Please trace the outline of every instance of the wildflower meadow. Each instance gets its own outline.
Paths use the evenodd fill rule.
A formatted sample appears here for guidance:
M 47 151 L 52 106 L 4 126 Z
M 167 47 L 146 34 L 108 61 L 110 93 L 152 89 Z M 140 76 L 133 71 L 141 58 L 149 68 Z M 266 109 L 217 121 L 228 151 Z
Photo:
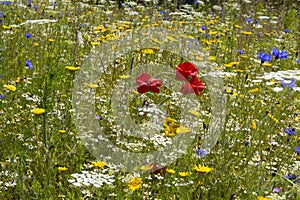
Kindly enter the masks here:
M 300 0 L 231 0 L 227 1 L 215 0 L 115 0 L 38 0 L 0 0 L 0 199 L 6 200 L 23 199 L 48 199 L 59 200 L 96 199 L 129 200 L 133 199 L 158 200 L 300 200 Z

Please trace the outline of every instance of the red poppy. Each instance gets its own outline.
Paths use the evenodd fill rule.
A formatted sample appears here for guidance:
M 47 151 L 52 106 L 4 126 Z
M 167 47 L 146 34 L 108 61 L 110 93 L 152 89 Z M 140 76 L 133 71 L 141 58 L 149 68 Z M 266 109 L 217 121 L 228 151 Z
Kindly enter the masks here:
M 137 89 L 139 93 L 144 93 L 150 91 L 157 93 L 161 92 L 160 91 L 158 87 L 162 86 L 163 82 L 161 80 L 157 79 L 150 79 L 150 75 L 145 73 L 146 74 L 141 74 L 140 76 L 136 78 Z
M 176 69 L 176 75 L 175 79 L 181 81 L 190 81 L 191 78 L 196 76 L 197 72 L 198 74 L 198 70 L 192 63 L 188 62 L 185 62 L 180 64 L 179 64 L 177 68 Z
M 190 82 L 185 82 L 187 83 L 183 84 L 180 90 L 184 95 L 191 94 L 201 95 L 204 89 L 205 89 L 205 85 L 204 87 L 202 80 L 201 82 L 197 77 L 190 79 Z

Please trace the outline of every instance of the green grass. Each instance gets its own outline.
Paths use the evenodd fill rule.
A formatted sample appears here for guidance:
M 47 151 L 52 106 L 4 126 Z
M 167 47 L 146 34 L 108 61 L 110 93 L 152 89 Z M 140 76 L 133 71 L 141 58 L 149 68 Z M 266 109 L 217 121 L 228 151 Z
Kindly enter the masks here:
M 10 6 L 0 2 L 0 26 L 0 94 L 4 95 L 0 102 L 0 199 L 171 199 L 260 199 L 271 195 L 275 198 L 274 188 L 280 188 L 276 199 L 300 199 L 299 166 L 300 155 L 293 150 L 300 146 L 299 91 L 291 90 L 287 88 L 279 92 L 272 91 L 274 87 L 280 87 L 280 80 L 274 79 L 258 81 L 259 77 L 266 73 L 288 70 L 298 70 L 296 83 L 299 87 L 299 10 L 296 3 L 285 1 L 281 4 L 260 2 L 251 4 L 232 1 L 220 4 L 224 8 L 224 12 L 213 9 L 213 5 L 207 4 L 193 8 L 182 8 L 188 15 L 169 13 L 176 11 L 176 6 L 164 4 L 157 8 L 152 5 L 131 6 L 130 10 L 127 1 L 125 9 L 118 11 L 114 5 L 110 5 L 106 2 L 100 6 L 78 3 L 58 3 L 53 10 L 47 1 L 32 1 L 33 6 L 38 6 L 37 10 L 26 6 L 26 1 L 22 1 L 23 7 L 14 2 Z M 146 69 L 149 64 L 153 63 L 174 71 L 177 66 L 188 59 L 173 52 L 154 48 L 151 55 L 143 49 L 135 49 L 120 56 L 116 55 L 96 82 L 83 82 L 79 85 L 75 81 L 86 68 L 98 63 L 88 63 L 90 54 L 104 43 L 115 42 L 131 29 L 159 27 L 195 39 L 207 54 L 190 56 L 205 61 L 206 66 L 197 73 L 207 86 L 202 96 L 187 95 L 200 103 L 194 107 L 197 112 L 194 118 L 198 124 L 195 137 L 187 150 L 187 154 L 180 156 L 168 165 L 165 173 L 161 174 L 140 171 L 128 172 L 119 168 L 107 159 L 100 160 L 108 162 L 106 166 L 98 167 L 91 163 L 98 159 L 85 142 L 80 131 L 74 108 L 74 88 L 79 87 L 89 88 L 85 84 L 96 84 L 95 88 L 91 85 L 90 91 L 94 90 L 96 99 L 94 117 L 99 116 L 99 124 L 103 127 L 106 138 L 123 149 L 135 150 L 129 145 L 117 141 L 136 144 L 144 140 L 148 146 L 141 151 L 150 151 L 156 148 L 146 137 L 129 136 L 118 131 L 118 123 L 109 121 L 114 113 L 112 109 L 111 95 L 122 82 L 130 79 L 134 85 L 136 76 L 124 77 L 132 70 L 136 73 Z M 213 93 L 209 83 L 215 81 L 204 79 L 209 68 L 219 72 L 227 72 L 221 76 L 224 83 L 222 90 L 226 96 L 226 114 L 225 123 L 216 144 L 204 158 L 197 157 L 195 151 L 203 145 L 210 126 Z M 169 116 L 179 121 L 184 121 L 184 115 L 178 112 L 181 99 L 168 99 L 173 90 L 163 86 L 159 94 L 151 93 L 139 94 L 133 90 L 130 94 L 129 112 L 134 124 L 139 126 L 151 120 L 153 116 L 139 115 L 137 109 L 144 106 L 146 101 L 152 105 L 161 103 Z M 270 53 L 273 46 L 288 51 L 289 55 L 286 59 L 272 59 L 271 66 L 264 66 L 257 57 L 258 52 Z M 141 177 L 143 182 L 142 187 L 132 191 L 127 185 L 132 177 Z M 199 164 L 212 168 L 212 172 L 206 173 L 197 172 L 194 167 Z M 71 181 L 80 173 L 89 184 L 74 185 L 78 181 Z M 50 19 L 55 21 L 41 24 L 35 23 L 22 24 L 28 20 Z M 163 139 L 166 128 L 162 124 L 153 127 Z M 39 115 L 31 113 L 33 108 L 43 108 L 46 112 Z M 296 130 L 296 135 L 289 135 L 284 131 L 290 127 Z M 80 67 L 78 71 L 67 70 L 66 66 Z M 31 60 L 33 69 L 26 67 L 26 60 Z M 7 85 L 15 85 L 16 91 L 7 89 Z M 288 174 L 298 176 L 294 179 L 285 178 Z M 188 176 L 181 176 L 178 172 L 189 172 Z M 125 124 L 130 117 L 126 116 L 121 120 Z M 246 17 L 252 18 L 253 22 L 247 23 Z M 243 49 L 245 53 L 239 54 L 237 49 Z M 27 39 L 25 33 L 29 33 L 33 36 Z M 153 78 L 164 77 L 158 73 Z M 164 10 L 165 14 L 159 14 L 159 10 Z M 114 56 L 114 50 L 107 51 Z M 207 30 L 200 29 L 204 24 Z M 230 62 L 239 62 L 230 66 Z M 259 22 L 255 26 L 255 18 Z M 90 184 L 97 180 L 98 184 Z M 151 44 L 162 42 L 152 41 Z M 285 33 L 285 28 L 291 32 Z

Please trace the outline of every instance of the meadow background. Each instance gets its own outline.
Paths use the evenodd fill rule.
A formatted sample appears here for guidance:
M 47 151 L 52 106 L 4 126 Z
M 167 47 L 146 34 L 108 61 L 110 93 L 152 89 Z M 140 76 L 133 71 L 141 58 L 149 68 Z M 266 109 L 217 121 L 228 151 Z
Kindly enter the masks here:
M 61 0 L 55 1 L 6 1 L 0 0 L 0 181 L 0 199 L 115 199 L 261 199 L 300 199 L 300 121 L 299 117 L 300 109 L 299 83 L 300 77 L 300 46 L 299 1 L 260 1 L 256 0 L 226 1 L 197 1 L 187 4 L 170 1 L 127 1 L 118 3 L 114 1 L 81 1 Z M 220 138 L 210 154 L 206 155 L 201 146 L 201 137 L 197 137 L 186 155 L 180 158 L 162 170 L 156 170 L 152 164 L 141 166 L 141 173 L 128 173 L 114 165 L 103 160 L 96 160 L 81 142 L 73 118 L 72 96 L 74 78 L 91 51 L 103 42 L 118 39 L 118 35 L 138 27 L 163 27 L 185 35 L 198 42 L 210 55 L 198 58 L 212 64 L 224 81 L 224 91 L 227 96 L 226 122 Z M 199 129 L 199 136 L 207 128 L 210 118 L 210 109 L 208 105 L 201 113 L 203 117 Z M 155 53 L 150 50 L 135 53 L 149 61 L 155 61 Z M 129 62 L 125 57 L 116 64 L 127 66 Z M 114 81 L 108 78 L 106 84 L 110 87 L 114 87 Z M 110 112 L 101 111 L 96 117 L 101 118 Z M 174 64 L 174 70 L 180 62 L 179 58 Z M 117 68 L 110 73 L 121 74 Z M 205 91 L 199 99 L 208 97 Z

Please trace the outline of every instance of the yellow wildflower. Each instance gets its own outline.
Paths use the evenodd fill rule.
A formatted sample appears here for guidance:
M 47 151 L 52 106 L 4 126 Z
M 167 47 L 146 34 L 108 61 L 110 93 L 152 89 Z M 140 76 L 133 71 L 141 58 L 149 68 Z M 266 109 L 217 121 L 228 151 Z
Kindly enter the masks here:
M 178 174 L 183 177 L 189 176 L 189 172 L 179 172 Z
M 256 94 L 258 93 L 259 89 L 260 88 L 256 88 L 254 89 L 253 90 L 252 88 L 251 93 Z
M 142 166 L 141 165 L 140 170 L 145 171 L 149 171 L 153 169 L 153 165 L 147 164 Z
M 179 134 L 185 133 L 189 132 L 189 129 L 185 127 L 181 126 L 180 126 L 176 129 L 176 133 Z
M 174 174 L 175 172 L 176 171 L 172 169 L 168 169 L 167 167 L 166 171 L 169 173 Z
M 270 63 L 265 62 L 261 65 L 264 66 L 266 66 L 269 67 L 273 65 Z
M 16 87 L 12 85 L 4 85 L 4 89 L 5 88 L 11 91 L 16 91 Z
M 107 166 L 107 163 L 104 161 L 98 161 L 94 162 L 93 160 L 92 164 L 96 167 L 102 169 L 106 166 Z
M 66 66 L 65 68 L 71 71 L 75 71 L 80 69 L 80 67 L 70 66 Z
M 154 54 L 154 53 L 153 49 L 144 49 L 143 48 L 142 53 L 149 54 Z
M 58 130 L 58 132 L 64 134 L 62 133 L 66 133 L 66 131 L 64 130 Z
M 37 115 L 39 115 L 45 113 L 45 109 L 41 108 L 35 108 L 31 110 L 31 112 Z
M 100 42 L 91 42 L 92 45 L 96 46 L 100 44 Z
M 279 121 L 278 119 L 274 117 L 271 113 L 268 113 L 268 117 L 274 121 L 276 123 L 280 122 Z
M 5 29 L 11 29 L 11 26 L 2 25 L 4 26 L 1 26 Z
M 142 178 L 134 177 L 135 178 L 131 178 L 128 183 L 128 185 L 129 189 L 133 191 L 137 189 L 142 188 L 142 184 L 143 184 Z
M 252 129 L 257 129 L 257 126 L 255 121 L 253 119 L 252 124 Z
M 207 167 L 203 166 L 199 164 L 198 163 L 198 167 L 197 164 L 194 168 L 194 170 L 199 171 L 197 172 L 207 173 L 212 171 L 214 169 Z
M 215 61 L 216 59 L 216 57 L 214 56 L 210 56 L 209 55 L 208 60 Z
M 167 39 L 171 41 L 177 41 L 171 36 L 166 36 Z
M 245 35 L 251 35 L 253 33 L 251 32 L 242 31 L 241 33 Z
M 130 75 L 121 75 L 119 76 L 121 79 L 125 79 L 130 78 Z
M 98 85 L 97 84 L 89 83 L 83 83 L 90 88 L 92 88 L 93 89 L 98 87 Z
M 231 62 L 227 64 L 224 64 L 225 67 L 230 67 L 235 66 L 239 64 L 239 62 Z
M 270 198 L 266 198 L 262 196 L 258 196 L 257 199 L 258 200 L 273 200 Z
M 232 70 L 237 73 L 241 73 L 245 71 L 240 69 L 234 69 L 236 70 Z
M 66 167 L 58 167 L 58 171 L 61 172 L 67 171 L 69 169 Z

